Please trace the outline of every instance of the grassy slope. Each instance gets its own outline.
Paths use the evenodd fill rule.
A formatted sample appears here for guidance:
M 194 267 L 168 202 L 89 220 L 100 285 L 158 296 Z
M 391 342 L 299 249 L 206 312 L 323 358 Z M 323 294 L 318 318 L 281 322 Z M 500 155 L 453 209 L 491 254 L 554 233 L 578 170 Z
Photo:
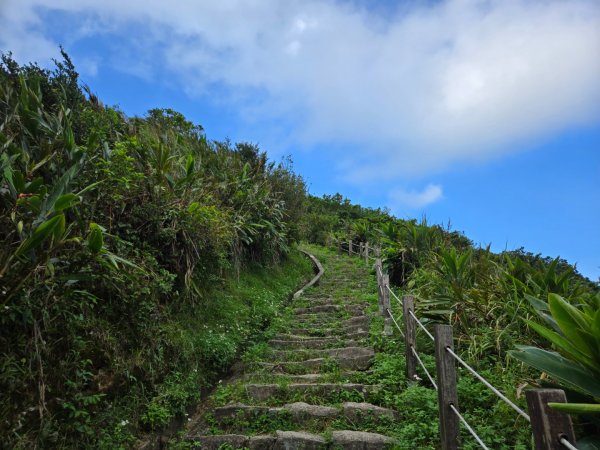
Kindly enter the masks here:
M 90 426 L 95 432 L 85 440 L 75 443 L 51 438 L 53 448 L 91 448 L 110 449 L 127 448 L 134 445 L 146 432 L 161 431 L 178 419 L 185 418 L 191 405 L 200 400 L 201 389 L 209 387 L 218 380 L 237 358 L 241 352 L 261 338 L 262 331 L 274 317 L 278 316 L 281 306 L 289 299 L 291 294 L 312 276 L 312 267 L 309 260 L 296 251 L 292 251 L 290 257 L 279 265 L 268 268 L 251 268 L 241 273 L 239 280 L 231 278 L 210 290 L 203 305 L 174 314 L 160 325 L 160 333 L 155 337 L 169 343 L 169 348 L 179 353 L 174 358 L 177 362 L 167 377 L 159 382 L 157 388 L 149 392 L 144 384 L 133 380 L 132 387 L 126 395 L 119 395 L 105 401 L 92 416 Z M 30 448 L 31 442 L 14 442 L 15 448 Z

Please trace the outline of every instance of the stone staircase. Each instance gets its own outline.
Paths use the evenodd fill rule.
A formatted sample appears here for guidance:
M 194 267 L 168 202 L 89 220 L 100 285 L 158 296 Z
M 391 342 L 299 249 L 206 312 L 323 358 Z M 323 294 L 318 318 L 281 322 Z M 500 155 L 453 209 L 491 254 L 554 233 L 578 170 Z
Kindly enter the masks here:
M 188 440 L 193 443 L 193 448 L 214 450 L 236 449 L 293 450 L 332 449 L 371 450 L 401 448 L 394 439 L 379 432 L 399 418 L 397 412 L 377 405 L 381 386 L 365 382 L 376 353 L 369 343 L 369 331 L 371 320 L 368 301 L 361 299 L 359 293 L 364 287 L 368 271 L 355 260 L 330 254 L 319 286 L 308 290 L 288 308 L 286 319 L 275 325 L 271 339 L 258 358 L 250 361 L 246 360 L 235 377 L 222 385 L 207 402 L 204 414 L 188 435 Z

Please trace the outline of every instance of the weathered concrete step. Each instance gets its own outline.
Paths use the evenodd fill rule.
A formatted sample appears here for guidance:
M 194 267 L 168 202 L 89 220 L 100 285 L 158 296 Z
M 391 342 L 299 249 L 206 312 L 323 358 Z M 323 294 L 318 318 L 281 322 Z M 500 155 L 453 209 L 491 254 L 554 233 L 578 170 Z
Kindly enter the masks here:
M 347 313 L 353 316 L 363 315 L 368 305 L 355 304 L 342 306 L 340 305 L 327 304 L 325 305 L 320 305 L 308 307 L 298 308 L 294 310 L 294 316 L 297 317 L 324 316 L 322 317 L 330 316 L 335 317 L 342 313 Z
M 299 350 L 275 350 L 271 351 L 271 354 L 280 361 L 298 361 L 299 357 L 305 359 L 309 359 L 329 357 L 337 359 L 340 358 L 357 358 L 367 356 L 371 358 L 374 356 L 374 352 L 373 348 L 353 346 L 347 346 L 347 347 L 324 349 L 309 349 L 305 351 Z
M 394 439 L 380 434 L 356 431 L 341 430 L 332 432 L 330 442 L 323 436 L 304 432 L 292 431 L 277 431 L 271 435 L 248 436 L 231 434 L 227 435 L 201 436 L 187 438 L 193 443 L 192 449 L 217 450 L 221 448 L 228 448 L 239 449 L 246 448 L 252 450 L 323 450 L 332 449 L 355 450 L 385 450 L 393 448 L 397 443 Z
M 318 336 L 303 334 L 311 330 L 302 329 L 303 333 L 297 334 L 279 334 L 275 335 L 275 340 L 295 340 L 307 342 L 313 340 L 320 340 L 325 338 L 344 339 L 344 338 L 354 340 L 364 338 L 369 335 L 368 331 L 362 330 L 351 332 L 344 334 L 340 334 L 324 336 Z
M 332 304 L 325 304 L 321 305 L 303 308 L 298 308 L 293 311 L 295 315 L 311 314 L 318 313 L 333 313 L 341 311 L 342 307 L 338 305 Z
M 272 397 L 278 397 L 296 394 L 311 394 L 325 396 L 336 394 L 343 392 L 356 392 L 366 395 L 372 392 L 380 390 L 381 386 L 377 385 L 368 385 L 357 383 L 293 383 L 286 386 L 282 386 L 277 384 L 249 384 L 245 385 L 246 394 L 248 398 L 254 401 L 263 402 Z
M 341 430 L 339 431 L 333 431 L 331 438 L 331 448 L 335 449 L 354 450 L 380 450 L 397 448 L 397 440 L 381 434 L 358 431 Z
M 314 340 L 321 340 L 327 338 L 335 338 L 331 336 L 318 336 L 302 334 L 286 334 L 280 333 L 275 335 L 274 340 L 295 340 L 308 342 Z M 307 330 L 303 330 L 303 332 Z
M 287 340 L 279 339 L 273 339 L 269 341 L 269 345 L 274 348 L 283 350 L 288 349 L 319 349 L 336 344 L 349 346 L 354 344 L 349 343 L 355 341 L 346 341 L 336 337 L 325 338 L 308 340 L 302 339 L 291 339 Z
M 332 374 L 324 373 L 308 373 L 299 375 L 297 374 L 277 373 L 269 372 L 253 372 L 245 374 L 241 378 L 241 380 L 254 383 L 257 382 L 262 382 L 262 380 L 269 380 L 266 382 L 272 382 L 274 377 L 276 377 L 287 383 L 293 382 L 302 383 L 307 383 L 330 382 L 332 378 Z M 347 370 L 336 373 L 335 379 L 342 379 L 347 382 L 358 377 L 363 378 L 370 371 L 360 371 Z
M 305 314 L 292 316 L 290 323 L 296 323 L 300 324 L 309 323 L 316 323 L 314 322 L 326 323 L 334 321 L 336 322 L 340 322 L 344 319 L 341 317 L 341 313 L 309 313 Z
M 235 424 L 239 423 L 241 418 L 251 421 L 259 416 L 266 416 L 274 418 L 278 416 L 291 417 L 295 423 L 300 424 L 306 421 L 317 419 L 329 419 L 342 417 L 354 423 L 359 425 L 361 420 L 375 420 L 379 419 L 390 420 L 395 420 L 399 416 L 396 411 L 364 402 L 346 402 L 338 407 L 314 405 L 303 402 L 294 402 L 281 407 L 255 406 L 237 403 L 217 408 L 213 411 L 215 421 L 220 425 Z
M 277 372 L 297 374 L 307 371 L 332 370 L 332 363 L 339 369 L 363 371 L 369 368 L 373 362 L 374 354 L 364 354 L 347 356 L 314 358 L 301 361 L 282 361 L 273 363 L 259 362 L 258 365 L 264 368 Z
M 359 326 L 366 329 L 369 327 L 370 319 L 368 316 L 362 315 L 355 316 L 345 320 L 340 320 L 340 317 L 330 316 L 325 316 L 318 314 L 313 314 L 312 317 L 303 318 L 301 315 L 300 318 L 294 318 L 290 323 L 290 327 L 298 327 L 298 325 L 311 325 L 319 324 L 324 325 L 328 324 L 333 325 L 338 325 L 341 329 L 357 327 Z
M 342 321 L 344 317 L 348 318 L 352 318 L 364 316 L 364 310 L 359 310 L 351 309 L 347 311 L 331 312 L 303 313 L 292 316 L 292 321 L 295 323 L 312 323 L 317 322 Z
M 361 324 L 346 326 L 335 328 L 328 327 L 326 328 L 321 328 L 317 327 L 313 325 L 309 327 L 308 326 L 302 327 L 291 325 L 292 326 L 288 331 L 292 334 L 314 336 L 345 336 L 359 332 L 367 332 L 369 327 Z
M 345 328 L 346 327 L 354 327 L 359 326 L 363 327 L 368 328 L 370 323 L 370 318 L 367 316 L 363 315 L 359 315 L 343 321 L 341 322 L 341 326 Z

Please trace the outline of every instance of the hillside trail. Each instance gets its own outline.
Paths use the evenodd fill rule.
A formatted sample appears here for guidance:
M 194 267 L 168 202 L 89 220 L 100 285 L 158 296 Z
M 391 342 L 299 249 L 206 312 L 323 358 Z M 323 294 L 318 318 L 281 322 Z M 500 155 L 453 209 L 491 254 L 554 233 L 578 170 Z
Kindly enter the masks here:
M 367 287 L 371 269 L 362 261 L 312 246 L 309 250 L 321 261 L 325 271 L 317 287 L 308 288 L 302 296 L 291 301 L 267 331 L 270 341 L 255 346 L 247 352 L 232 378 L 222 384 L 203 404 L 203 414 L 190 426 L 187 438 L 193 448 L 210 449 L 284 449 L 288 450 L 337 449 L 368 450 L 401 448 L 394 439 L 378 431 L 385 431 L 398 417 L 397 412 L 377 405 L 382 386 L 369 383 L 369 369 L 376 355 L 370 339 L 381 334 L 381 322 L 376 317 L 377 294 Z

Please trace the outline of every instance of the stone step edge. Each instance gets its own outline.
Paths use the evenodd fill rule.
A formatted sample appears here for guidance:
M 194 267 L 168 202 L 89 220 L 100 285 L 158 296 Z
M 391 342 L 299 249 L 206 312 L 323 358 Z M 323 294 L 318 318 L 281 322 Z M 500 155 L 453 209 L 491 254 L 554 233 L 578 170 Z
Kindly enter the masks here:
M 356 421 L 366 417 L 380 418 L 383 417 L 393 420 L 399 418 L 399 413 L 391 409 L 382 407 L 366 402 L 345 402 L 338 406 L 331 406 L 315 405 L 304 402 L 292 402 L 279 407 L 275 407 L 259 405 L 248 405 L 241 403 L 236 403 L 220 407 L 214 408 L 213 412 L 215 420 L 219 422 L 226 419 L 236 418 L 241 410 L 245 413 L 263 413 L 276 415 L 282 413 L 289 413 L 295 418 L 332 418 L 342 416 L 351 421 Z
M 257 402 L 265 401 L 281 393 L 316 393 L 322 395 L 343 392 L 356 392 L 364 394 L 368 394 L 382 389 L 382 385 L 371 385 L 359 383 L 293 383 L 286 385 L 257 383 L 253 384 L 248 383 L 244 387 L 248 398 Z
M 198 443 L 201 447 L 193 447 L 208 450 L 216 450 L 225 444 L 235 448 L 264 449 L 268 448 L 281 449 L 298 449 L 311 450 L 334 448 L 367 448 L 371 450 L 391 448 L 398 443 L 395 439 L 381 434 L 357 431 L 343 430 L 336 430 L 331 433 L 331 438 L 327 440 L 324 436 L 300 431 L 277 431 L 273 434 L 267 435 L 249 436 L 232 434 L 204 436 L 188 436 L 187 442 Z

